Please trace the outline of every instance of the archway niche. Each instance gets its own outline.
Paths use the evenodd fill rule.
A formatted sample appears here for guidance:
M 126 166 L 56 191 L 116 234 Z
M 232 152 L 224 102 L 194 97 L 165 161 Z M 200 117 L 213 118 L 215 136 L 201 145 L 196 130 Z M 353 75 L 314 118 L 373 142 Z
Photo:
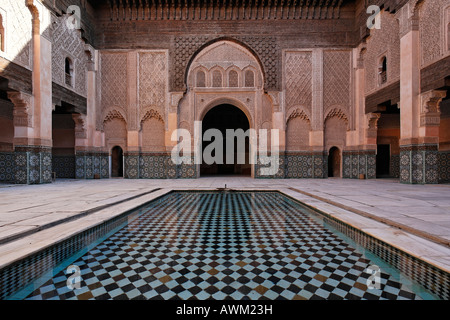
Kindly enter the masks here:
M 123 166 L 123 151 L 121 147 L 120 146 L 116 146 L 112 148 L 111 153 L 111 177 L 123 177 L 123 171 L 124 173 Z
M 340 178 L 341 176 L 341 162 L 342 157 L 339 148 L 335 147 L 332 147 L 329 152 L 328 161 L 328 177 L 333 177 Z
M 235 135 L 227 134 L 227 130 L 231 129 L 233 133 L 247 133 L 250 126 L 249 121 L 245 113 L 238 108 L 230 104 L 221 104 L 209 110 L 205 115 L 202 121 L 202 135 L 204 140 L 202 144 L 202 153 L 204 158 L 200 167 L 200 176 L 217 175 L 234 175 L 251 176 L 251 167 L 249 159 L 250 143 L 248 135 L 244 139 L 239 138 Z M 216 141 L 216 136 L 209 138 L 208 132 L 213 133 L 212 129 L 219 133 L 222 139 Z M 226 148 L 231 143 L 230 139 L 234 139 L 233 148 Z M 211 155 L 212 162 L 204 157 Z M 220 148 L 222 146 L 222 156 L 219 156 Z M 205 141 L 206 136 L 211 141 Z M 234 160 L 230 161 L 231 157 Z

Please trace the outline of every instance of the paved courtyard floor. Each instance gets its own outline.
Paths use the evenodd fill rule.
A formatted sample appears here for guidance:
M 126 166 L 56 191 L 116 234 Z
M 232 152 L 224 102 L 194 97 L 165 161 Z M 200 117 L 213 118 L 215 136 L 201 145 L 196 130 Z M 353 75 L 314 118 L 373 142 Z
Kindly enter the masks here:
M 0 185 L 0 268 L 5 265 L 110 218 L 152 200 L 172 190 L 212 190 L 225 187 L 240 190 L 278 190 L 310 206 L 336 217 L 341 220 L 450 272 L 450 185 L 405 185 L 393 180 L 347 180 L 337 179 L 315 180 L 289 180 L 255 179 L 244 177 L 207 177 L 194 180 L 139 180 L 117 179 L 95 180 L 59 180 L 52 184 L 40 185 Z

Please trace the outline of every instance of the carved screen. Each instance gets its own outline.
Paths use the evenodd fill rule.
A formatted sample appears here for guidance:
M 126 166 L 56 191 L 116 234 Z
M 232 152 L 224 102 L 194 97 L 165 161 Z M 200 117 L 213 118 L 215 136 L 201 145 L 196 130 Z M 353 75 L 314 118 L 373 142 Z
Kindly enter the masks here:
M 214 71 L 213 72 L 213 77 L 212 81 L 213 83 L 213 87 L 222 87 L 222 73 L 220 71 L 216 70 Z
M 196 86 L 199 87 L 206 87 L 206 77 L 204 72 L 202 71 L 198 71 L 197 73 Z
M 229 87 L 237 87 L 239 86 L 238 79 L 238 74 L 235 70 L 231 70 L 229 73 Z
M 254 72 L 250 70 L 247 70 L 245 73 L 245 87 L 254 87 L 255 85 L 254 76 Z

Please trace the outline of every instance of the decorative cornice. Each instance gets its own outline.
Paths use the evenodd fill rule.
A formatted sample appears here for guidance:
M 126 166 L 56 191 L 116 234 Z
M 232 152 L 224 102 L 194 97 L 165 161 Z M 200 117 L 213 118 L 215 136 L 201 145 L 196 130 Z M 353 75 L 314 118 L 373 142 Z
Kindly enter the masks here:
M 280 0 L 225 0 L 221 1 L 215 0 L 194 0 L 190 1 L 184 0 L 174 0 L 170 1 L 154 0 L 108 0 L 110 11 L 111 21 L 136 20 L 270 20 L 275 19 L 279 20 L 314 19 L 339 19 L 343 0 L 323 1 L 297 0 L 286 1 Z

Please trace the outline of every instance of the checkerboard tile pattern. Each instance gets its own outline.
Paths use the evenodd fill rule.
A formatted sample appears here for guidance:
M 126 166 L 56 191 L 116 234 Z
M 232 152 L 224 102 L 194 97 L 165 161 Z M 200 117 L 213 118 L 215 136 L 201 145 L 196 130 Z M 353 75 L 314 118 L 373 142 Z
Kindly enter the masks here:
M 197 193 L 182 192 L 170 194 L 156 202 L 115 234 L 99 244 L 72 263 L 80 268 L 82 281 L 79 289 L 72 290 L 67 287 L 68 274 L 63 270 L 34 290 L 27 298 L 32 299 L 197 299 L 201 300 L 212 299 L 256 300 L 263 299 L 421 299 L 414 291 L 386 269 L 381 270 L 381 289 L 367 289 L 367 280 L 372 275 L 364 271 L 374 263 L 332 231 L 324 227 L 321 219 L 311 215 L 302 207 L 278 193 L 217 193 L 213 192 Z

